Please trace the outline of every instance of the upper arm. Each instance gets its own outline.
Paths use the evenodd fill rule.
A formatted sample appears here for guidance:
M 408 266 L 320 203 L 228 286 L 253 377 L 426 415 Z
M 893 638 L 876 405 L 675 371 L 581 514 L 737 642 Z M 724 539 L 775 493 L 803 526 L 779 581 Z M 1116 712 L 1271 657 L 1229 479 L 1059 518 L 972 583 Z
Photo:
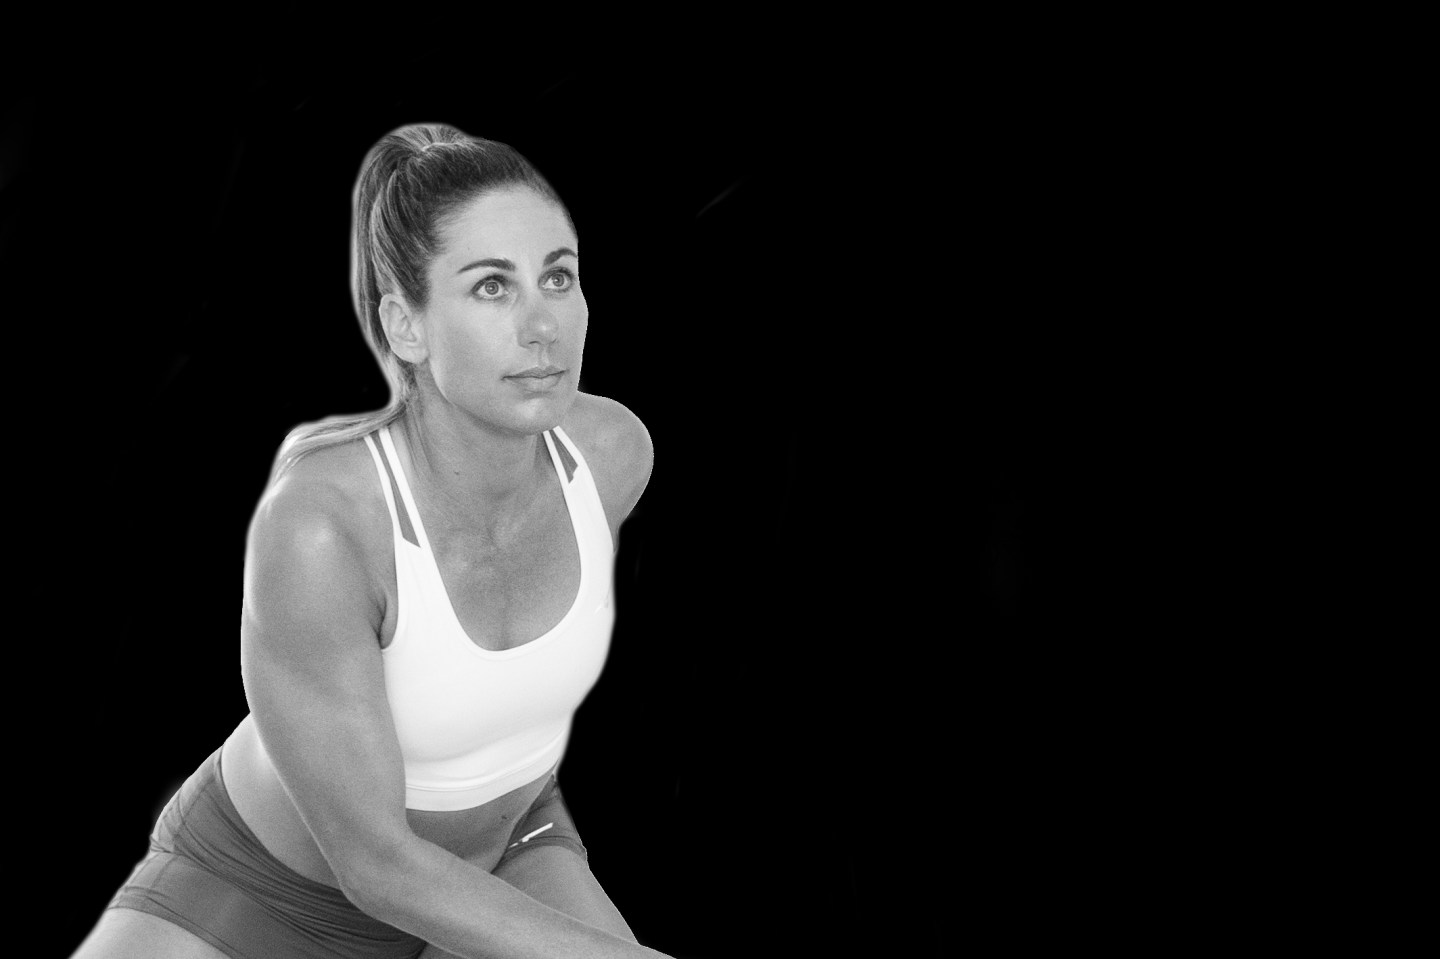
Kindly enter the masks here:
M 242 623 L 242 672 L 251 713 L 281 782 L 342 885 L 408 830 L 404 812 L 404 768 L 385 693 L 378 629 L 380 605 L 358 541 L 348 530 L 344 497 L 298 472 L 291 472 L 261 502 L 251 527 L 247 550 Z

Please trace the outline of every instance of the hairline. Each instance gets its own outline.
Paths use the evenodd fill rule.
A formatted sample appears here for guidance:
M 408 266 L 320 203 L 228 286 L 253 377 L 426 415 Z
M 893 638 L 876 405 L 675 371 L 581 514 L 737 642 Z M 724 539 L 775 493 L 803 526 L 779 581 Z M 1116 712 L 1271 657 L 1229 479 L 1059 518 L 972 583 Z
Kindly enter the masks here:
M 515 180 L 506 183 L 494 184 L 456 200 L 447 206 L 446 211 L 437 216 L 434 222 L 434 231 L 436 247 L 426 268 L 427 277 L 434 264 L 449 251 L 444 235 L 448 228 L 460 219 L 464 209 L 485 198 L 519 188 L 530 191 L 559 210 L 571 232 L 578 250 L 578 232 L 572 216 L 563 202 L 524 180 Z

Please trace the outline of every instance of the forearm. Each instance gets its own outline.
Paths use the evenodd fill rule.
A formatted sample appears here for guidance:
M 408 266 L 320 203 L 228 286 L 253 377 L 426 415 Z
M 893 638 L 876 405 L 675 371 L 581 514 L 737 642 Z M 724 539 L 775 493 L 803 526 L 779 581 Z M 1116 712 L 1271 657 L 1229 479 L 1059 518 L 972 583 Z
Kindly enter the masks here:
M 347 895 L 365 912 L 464 959 L 668 959 L 663 954 L 594 927 L 541 903 L 498 877 L 418 837 L 409 838 L 383 856 L 354 869 L 346 884 Z

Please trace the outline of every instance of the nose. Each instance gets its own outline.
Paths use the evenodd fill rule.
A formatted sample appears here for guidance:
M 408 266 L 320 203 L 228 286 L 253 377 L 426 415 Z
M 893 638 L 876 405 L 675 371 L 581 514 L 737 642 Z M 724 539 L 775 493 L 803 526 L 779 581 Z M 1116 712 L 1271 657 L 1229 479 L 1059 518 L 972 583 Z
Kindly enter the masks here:
M 555 342 L 559 332 L 559 321 L 546 302 L 540 300 L 530 305 L 522 314 L 519 330 L 521 345 L 527 347 L 534 345 L 547 346 Z

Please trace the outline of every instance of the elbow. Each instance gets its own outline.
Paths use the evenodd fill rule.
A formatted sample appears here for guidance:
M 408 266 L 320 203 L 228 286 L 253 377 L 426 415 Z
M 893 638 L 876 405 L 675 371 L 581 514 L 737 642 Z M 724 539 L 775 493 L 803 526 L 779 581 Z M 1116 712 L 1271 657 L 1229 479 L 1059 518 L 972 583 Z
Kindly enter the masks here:
M 402 837 L 391 841 L 357 843 L 343 854 L 332 857 L 331 866 L 343 894 L 360 910 L 373 917 L 383 920 L 390 910 L 390 905 L 400 897 L 398 887 L 408 871 L 404 868 L 406 844 Z

